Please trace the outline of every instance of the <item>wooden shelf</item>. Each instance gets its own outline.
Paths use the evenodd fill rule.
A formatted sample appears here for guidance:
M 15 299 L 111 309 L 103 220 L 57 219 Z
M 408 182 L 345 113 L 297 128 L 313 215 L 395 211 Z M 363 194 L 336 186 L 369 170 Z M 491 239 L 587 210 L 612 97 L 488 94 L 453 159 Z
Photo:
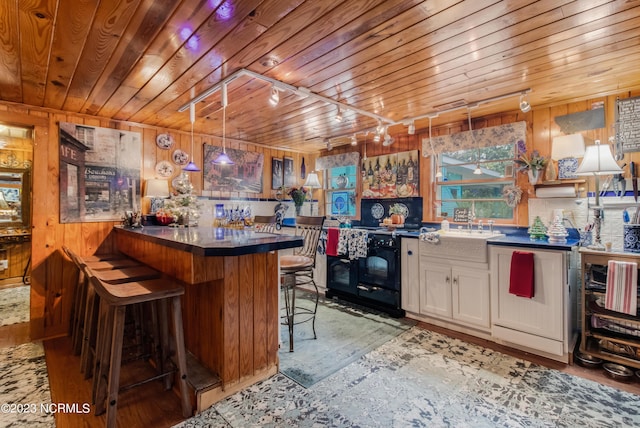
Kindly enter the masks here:
M 603 328 L 592 328 L 591 317 L 596 316 L 601 319 L 618 323 L 622 326 L 632 323 L 640 324 L 640 317 L 605 310 L 601 305 L 602 310 L 592 308 L 590 304 L 596 297 L 604 297 L 604 292 L 587 289 L 592 273 L 593 268 L 599 266 L 607 266 L 608 260 L 629 261 L 640 262 L 640 258 L 636 255 L 624 255 L 584 250 L 580 250 L 582 258 L 582 266 L 583 278 L 581 307 L 582 305 L 582 338 L 580 346 L 580 352 L 608 361 L 640 369 L 640 337 L 621 332 L 609 331 Z M 601 284 L 602 278 L 599 278 L 598 284 Z M 618 348 L 615 351 L 607 348 Z M 600 277 L 603 271 L 599 271 Z

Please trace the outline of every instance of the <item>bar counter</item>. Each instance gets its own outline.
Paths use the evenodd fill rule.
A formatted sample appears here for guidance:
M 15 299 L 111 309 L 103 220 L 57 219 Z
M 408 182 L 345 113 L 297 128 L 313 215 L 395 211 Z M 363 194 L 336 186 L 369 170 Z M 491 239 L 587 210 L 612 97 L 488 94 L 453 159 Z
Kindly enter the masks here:
M 200 412 L 221 399 L 276 373 L 278 369 L 279 291 L 278 250 L 303 246 L 303 238 L 295 236 L 204 227 L 178 228 L 155 226 L 134 229 L 117 226 L 114 230 L 118 250 L 182 282 L 186 288 L 182 301 L 186 348 L 198 363 L 197 367 L 189 365 L 189 380 L 195 391 L 196 411 Z M 217 381 L 205 381 L 200 365 L 215 376 Z

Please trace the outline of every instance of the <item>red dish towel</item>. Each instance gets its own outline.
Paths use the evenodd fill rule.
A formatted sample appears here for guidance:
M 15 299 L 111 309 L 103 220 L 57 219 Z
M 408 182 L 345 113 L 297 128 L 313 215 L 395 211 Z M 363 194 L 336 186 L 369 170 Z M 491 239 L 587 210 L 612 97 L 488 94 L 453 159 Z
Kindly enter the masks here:
M 331 256 L 338 256 L 337 247 L 338 249 L 339 233 L 339 228 L 328 228 L 327 240 L 326 251 L 326 255 Z
M 510 269 L 510 278 L 509 293 L 517 296 L 530 298 L 534 297 L 534 254 L 530 252 L 514 251 L 512 254 Z
M 624 313 L 635 316 L 637 311 L 637 263 L 633 262 L 625 262 L 609 260 L 608 264 L 607 283 L 605 295 L 605 309 Z

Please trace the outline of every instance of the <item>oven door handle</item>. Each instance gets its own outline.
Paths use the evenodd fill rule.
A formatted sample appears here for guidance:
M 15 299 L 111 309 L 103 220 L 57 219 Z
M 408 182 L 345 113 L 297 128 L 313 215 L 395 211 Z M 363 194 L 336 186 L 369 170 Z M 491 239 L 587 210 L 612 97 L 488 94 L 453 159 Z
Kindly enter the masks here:
M 368 292 L 372 292 L 381 290 L 381 288 L 380 287 L 370 286 L 360 285 L 360 284 L 356 287 L 360 290 Z

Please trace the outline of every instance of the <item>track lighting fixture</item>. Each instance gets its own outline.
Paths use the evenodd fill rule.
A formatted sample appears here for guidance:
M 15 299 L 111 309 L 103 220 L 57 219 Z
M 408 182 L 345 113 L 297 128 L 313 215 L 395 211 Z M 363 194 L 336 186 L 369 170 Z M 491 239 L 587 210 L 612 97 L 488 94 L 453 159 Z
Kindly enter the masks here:
M 351 139 L 351 144 L 352 146 L 356 146 L 358 142 L 357 141 L 356 135 L 354 134 Z
M 279 92 L 275 85 L 271 85 L 271 91 L 269 99 L 269 103 L 274 107 L 278 105 L 279 101 Z
M 415 124 L 412 120 L 408 126 L 408 134 L 410 135 L 414 135 L 415 133 Z
M 375 136 L 374 134 L 373 142 L 375 143 L 379 143 L 381 138 L 380 133 L 376 131 Z
M 343 116 L 340 107 L 338 107 L 338 111 L 335 117 L 335 121 L 338 122 L 342 122 L 343 120 Z
M 326 147 L 327 150 L 330 151 L 334 148 L 333 147 L 329 138 L 325 138 L 324 140 Z
M 395 140 L 388 134 L 388 129 L 389 128 L 385 127 L 384 134 L 384 139 L 382 145 L 385 146 L 389 146 L 393 144 Z
M 528 100 L 528 97 L 526 93 L 522 93 L 520 97 L 519 107 L 522 112 L 525 113 L 529 112 L 531 110 L 531 106 Z

